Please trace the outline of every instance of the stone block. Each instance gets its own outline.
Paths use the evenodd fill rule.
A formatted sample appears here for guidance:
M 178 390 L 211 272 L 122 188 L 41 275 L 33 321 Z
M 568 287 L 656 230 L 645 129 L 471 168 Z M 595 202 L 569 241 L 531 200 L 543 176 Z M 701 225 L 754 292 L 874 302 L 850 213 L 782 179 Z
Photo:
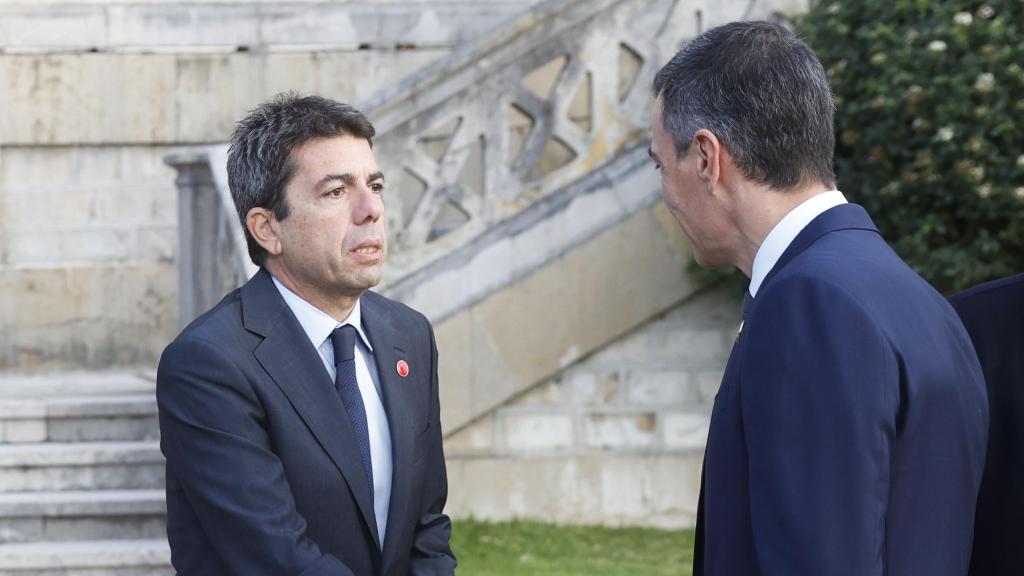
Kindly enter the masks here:
M 604 406 L 622 403 L 621 377 L 619 371 L 615 370 L 604 371 L 597 373 L 581 369 L 574 369 L 567 380 L 571 402 L 577 406 Z
M 134 230 L 129 228 L 111 226 L 97 229 L 68 230 L 60 233 L 61 241 L 60 252 L 50 256 L 49 260 L 25 262 L 25 264 L 40 266 L 55 263 L 61 264 L 68 263 L 89 263 L 99 265 L 106 265 L 128 261 L 131 253 L 136 245 Z
M 112 6 L 107 9 L 111 44 L 119 45 L 250 45 L 259 35 L 258 4 L 250 2 L 240 3 L 197 4 L 187 8 L 159 3 L 130 3 Z
M 495 521 L 504 521 L 521 518 L 568 524 L 630 525 L 680 528 L 693 526 L 698 495 L 702 456 L 700 452 L 683 454 L 582 455 L 578 454 L 554 457 L 500 458 L 448 458 L 449 497 L 446 512 L 455 519 L 471 518 Z
M 655 412 L 608 412 L 606 413 L 592 413 L 584 416 L 582 424 L 583 444 L 589 447 L 610 450 L 647 449 L 655 447 L 658 441 L 657 432 L 657 421 Z
M 0 369 L 31 370 L 45 368 L 107 368 L 118 365 L 155 364 L 161 351 L 177 332 L 177 269 L 172 265 L 149 265 L 140 264 L 115 267 L 14 269 L 0 270 L 0 293 L 12 295 L 0 301 Z
M 158 225 L 154 226 L 140 227 L 136 232 L 136 240 L 131 252 L 131 260 L 137 262 L 154 262 L 169 265 L 175 265 L 178 251 L 178 227 Z
M 0 6 L 0 38 L 5 47 L 34 46 L 64 47 L 71 46 L 98 46 L 106 44 L 106 24 L 103 12 L 92 6 L 64 2 L 66 3 L 50 3 L 42 10 L 29 3 L 17 3 Z
M 0 421 L 0 443 L 6 443 L 10 444 L 17 443 L 44 442 L 47 437 L 47 428 L 45 422 L 41 419 L 32 419 L 28 420 L 14 419 Z
M 563 397 L 566 396 L 565 385 L 561 379 L 556 379 L 544 382 L 535 386 L 523 394 L 511 400 L 508 405 L 511 406 L 552 406 L 557 405 L 563 402 Z
M 681 406 L 691 401 L 691 389 L 689 385 L 689 374 L 683 370 L 646 370 L 642 368 L 635 368 L 630 370 L 627 377 L 628 397 L 629 404 L 654 407 Z
M 490 413 L 471 423 L 466 426 L 451 433 L 446 433 L 444 440 L 445 453 L 450 456 L 455 455 L 478 454 L 484 453 L 491 454 L 495 452 L 495 437 L 496 417 L 494 413 Z
M 660 414 L 663 445 L 670 450 L 703 450 L 706 444 L 710 419 L 709 414 L 679 413 L 664 413 Z
M 700 371 L 696 373 L 695 377 L 698 400 L 700 404 L 708 405 L 712 404 L 721 384 L 724 372 L 724 368 L 721 370 L 710 370 Z
M 6 234 L 7 238 L 6 260 L 9 265 L 22 267 L 27 266 L 52 264 L 64 253 L 64 240 L 61 235 L 50 232 L 38 232 L 24 231 L 20 232 L 8 230 Z
M 7 130 L 0 138 L 0 145 L 157 142 L 172 142 L 172 120 L 175 113 L 172 97 L 175 92 L 173 57 L 165 55 L 55 54 L 6 56 L 0 59 L 0 68 L 4 69 L 9 97 L 8 104 L 1 110 Z
M 528 453 L 541 451 L 564 450 L 573 446 L 573 417 L 571 413 L 537 413 L 506 410 L 499 410 L 499 416 L 501 440 L 499 445 L 504 453 Z
M 229 140 L 236 122 L 267 97 L 262 86 L 262 57 L 241 53 L 231 54 L 212 54 L 180 55 L 176 57 L 174 108 L 177 113 L 174 122 L 175 141 L 183 142 L 225 142 Z
M 728 356 L 729 350 L 723 341 L 721 327 L 706 329 L 690 329 L 683 326 L 664 333 L 653 334 L 650 343 L 661 359 L 668 359 L 684 363 L 691 366 L 704 365 L 723 365 Z

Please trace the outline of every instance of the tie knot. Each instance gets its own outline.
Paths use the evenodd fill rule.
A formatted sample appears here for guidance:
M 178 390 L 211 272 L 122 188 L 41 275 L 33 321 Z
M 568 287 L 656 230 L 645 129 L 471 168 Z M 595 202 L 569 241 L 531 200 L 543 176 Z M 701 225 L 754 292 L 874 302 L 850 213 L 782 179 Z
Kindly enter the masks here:
M 354 349 L 357 333 L 356 328 L 349 324 L 346 324 L 337 328 L 332 332 L 331 337 L 335 357 L 334 360 L 335 366 L 345 361 L 354 360 Z

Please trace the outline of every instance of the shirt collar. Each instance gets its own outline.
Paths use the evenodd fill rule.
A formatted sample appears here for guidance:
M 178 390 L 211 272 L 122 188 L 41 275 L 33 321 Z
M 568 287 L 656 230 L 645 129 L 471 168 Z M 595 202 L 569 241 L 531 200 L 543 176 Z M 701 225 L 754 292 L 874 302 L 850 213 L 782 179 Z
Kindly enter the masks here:
M 361 321 L 361 302 L 358 298 L 346 320 L 339 323 L 333 318 L 312 305 L 290 290 L 272 276 L 272 280 L 286 303 L 292 311 L 315 348 L 319 349 L 336 328 L 348 324 L 354 327 L 368 350 L 373 351 L 371 344 L 363 329 Z
M 795 238 L 811 221 L 824 212 L 836 206 L 847 203 L 847 201 L 841 192 L 834 190 L 813 196 L 800 204 L 783 217 L 772 229 L 756 252 L 752 267 L 749 291 L 751 297 L 755 297 L 761 284 Z

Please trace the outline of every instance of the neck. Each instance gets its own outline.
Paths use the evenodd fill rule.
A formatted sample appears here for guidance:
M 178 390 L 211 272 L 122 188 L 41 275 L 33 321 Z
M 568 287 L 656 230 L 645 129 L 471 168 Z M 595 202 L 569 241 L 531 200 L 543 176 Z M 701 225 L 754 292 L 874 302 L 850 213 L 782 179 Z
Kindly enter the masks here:
M 287 288 L 308 303 L 340 323 L 349 316 L 361 294 L 354 295 L 344 294 L 334 294 L 304 282 L 293 275 L 284 267 L 275 262 L 268 261 L 263 265 L 271 275 Z
M 737 191 L 734 211 L 736 227 L 739 234 L 740 248 L 735 263 L 747 276 L 751 278 L 753 262 L 757 252 L 769 233 L 787 214 L 808 199 L 833 189 L 822 183 L 814 183 L 787 190 L 779 190 L 748 182 Z

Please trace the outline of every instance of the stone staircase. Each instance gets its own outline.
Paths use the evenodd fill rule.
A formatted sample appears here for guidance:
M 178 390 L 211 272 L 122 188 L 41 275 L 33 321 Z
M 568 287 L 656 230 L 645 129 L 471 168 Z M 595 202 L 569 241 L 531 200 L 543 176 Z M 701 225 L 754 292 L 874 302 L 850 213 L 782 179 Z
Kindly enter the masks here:
M 164 463 L 159 449 L 157 413 L 152 376 L 126 372 L 62 373 L 39 376 L 0 376 L 0 576 L 161 576 L 173 573 L 165 532 Z

